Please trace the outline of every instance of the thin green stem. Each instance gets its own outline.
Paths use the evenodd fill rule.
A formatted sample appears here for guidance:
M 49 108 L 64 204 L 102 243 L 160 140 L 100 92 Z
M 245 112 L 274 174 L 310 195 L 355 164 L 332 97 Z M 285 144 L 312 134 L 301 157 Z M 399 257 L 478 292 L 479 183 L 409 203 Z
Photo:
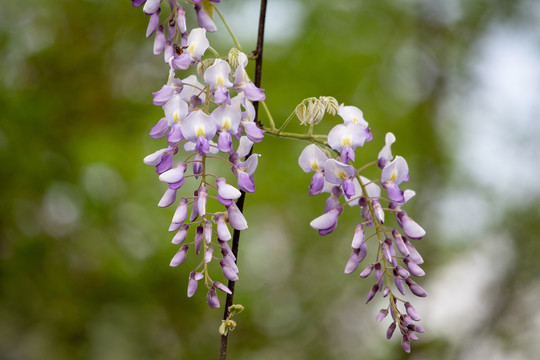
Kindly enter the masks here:
M 276 135 L 279 135 L 282 131 L 285 128 L 295 115 L 295 111 L 293 111 L 281 126 L 278 130 Z
M 265 102 L 266 101 L 263 101 L 259 103 L 261 103 L 264 110 L 267 116 L 270 123 L 270 126 L 272 130 L 276 129 L 275 124 L 275 123 L 271 114 Z
M 225 18 L 219 9 L 216 4 L 212 3 L 213 6 L 216 11 L 227 29 L 233 40 L 235 44 L 236 48 L 238 48 L 241 52 L 242 50 L 242 48 L 240 44 L 229 25 L 225 19 Z
M 217 58 L 221 58 L 218 52 L 213 47 L 209 46 L 208 48 L 216 57 Z

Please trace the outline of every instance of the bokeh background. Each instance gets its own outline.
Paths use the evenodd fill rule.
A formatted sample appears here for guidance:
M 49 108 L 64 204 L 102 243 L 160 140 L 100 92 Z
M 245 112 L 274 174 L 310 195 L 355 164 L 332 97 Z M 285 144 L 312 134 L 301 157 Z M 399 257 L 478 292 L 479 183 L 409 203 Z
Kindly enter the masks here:
M 389 342 L 384 338 L 388 319 L 379 325 L 373 320 L 384 302 L 363 303 L 371 282 L 342 274 L 358 215 L 346 210 L 337 232 L 322 238 L 307 224 L 322 212 L 325 196 L 308 197 L 309 177 L 295 163 L 305 143 L 268 137 L 255 149 L 262 154 L 255 177 L 258 192 L 246 198 L 246 215 L 251 227 L 242 234 L 239 258 L 241 272 L 235 300 L 247 308 L 237 318 L 239 325 L 228 341 L 230 359 L 532 359 L 540 352 L 539 210 L 540 60 L 540 2 L 533 0 L 333 0 L 270 0 L 262 81 L 272 114 L 281 123 L 303 98 L 328 94 L 362 109 L 376 138 L 357 152 L 358 161 L 373 161 L 389 130 L 398 136 L 393 150 L 408 160 L 411 178 L 408 186 L 418 192 L 406 209 L 429 233 L 415 244 L 424 257 L 427 276 L 419 281 L 431 296 L 414 300 L 426 331 L 408 356 L 402 351 L 397 336 Z M 164 189 L 152 169 L 141 162 L 144 156 L 162 147 L 163 142 L 146 136 L 150 128 L 161 116 L 161 109 L 151 105 L 151 92 L 160 88 L 168 73 L 161 56 L 152 56 L 152 40 L 144 38 L 148 18 L 129 1 L 81 0 L 7 0 L 0 3 L 0 360 L 216 359 L 222 310 L 209 310 L 202 290 L 189 300 L 185 294 L 189 272 L 199 260 L 192 257 L 178 269 L 167 266 L 175 251 L 167 229 L 173 210 L 156 207 Z M 254 49 L 259 6 L 256 0 L 223 0 L 220 6 L 247 51 Z M 232 44 L 218 19 L 219 34 L 209 36 L 217 50 L 225 52 Z M 318 129 L 323 133 L 340 121 L 329 116 Z M 189 26 L 195 26 L 190 11 Z

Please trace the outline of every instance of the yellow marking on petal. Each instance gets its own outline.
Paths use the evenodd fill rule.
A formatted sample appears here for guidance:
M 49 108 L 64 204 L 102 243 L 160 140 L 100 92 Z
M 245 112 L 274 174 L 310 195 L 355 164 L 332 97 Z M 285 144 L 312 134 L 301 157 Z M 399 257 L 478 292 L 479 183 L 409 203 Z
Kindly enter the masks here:
M 337 174 L 340 179 L 344 180 L 350 177 L 344 172 L 345 171 L 339 170 Z
M 397 177 L 397 171 L 394 170 L 391 174 L 389 180 L 387 181 L 392 183 L 396 181 Z
M 224 79 L 221 75 L 217 77 L 216 82 L 216 88 L 218 88 L 224 86 Z
M 196 134 L 197 138 L 201 136 L 203 137 L 205 136 L 204 127 L 200 126 L 199 126 L 197 127 L 196 128 Z
M 189 45 L 188 49 L 188 53 L 189 53 L 191 57 L 194 57 L 194 51 L 196 46 L 197 45 L 193 43 Z
M 320 169 L 317 162 L 313 161 L 310 164 L 313 171 L 317 171 L 320 170 Z
M 229 118 L 227 117 L 228 118 L 224 118 L 222 128 L 222 130 L 227 131 L 231 128 L 231 122 Z
M 352 116 L 351 118 L 353 123 L 355 124 L 359 124 L 359 119 L 356 117 Z
M 175 113 L 174 111 L 172 118 L 173 116 L 173 120 L 177 123 L 180 123 L 181 121 L 179 117 L 179 113 L 176 111 Z
M 342 139 L 342 147 L 351 146 L 351 137 L 347 136 L 344 136 Z

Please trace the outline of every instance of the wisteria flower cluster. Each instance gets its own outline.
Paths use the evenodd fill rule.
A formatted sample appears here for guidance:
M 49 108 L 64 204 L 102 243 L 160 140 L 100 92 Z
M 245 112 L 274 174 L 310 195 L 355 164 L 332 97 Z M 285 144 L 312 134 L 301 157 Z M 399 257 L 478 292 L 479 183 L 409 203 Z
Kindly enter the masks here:
M 209 265 L 213 261 L 218 262 L 225 278 L 231 281 L 237 281 L 239 272 L 235 257 L 228 243 L 232 238 L 230 228 L 240 231 L 248 228 L 247 221 L 235 203 L 242 191 L 251 193 L 256 190 L 253 175 L 257 167 L 259 154 L 250 154 L 253 143 L 262 141 L 264 133 L 254 122 L 255 110 L 252 101 L 265 100 L 265 93 L 251 82 L 245 71 L 249 58 L 236 48 L 232 49 L 227 58 L 212 57 L 202 60 L 210 45 L 205 33 L 217 30 L 213 20 L 197 1 L 193 1 L 199 26 L 188 33 L 185 8 L 170 0 L 171 14 L 160 23 L 160 0 L 132 1 L 134 6 L 144 5 L 143 11 L 150 17 L 146 37 L 155 34 L 154 54 L 164 54 L 164 59 L 169 67 L 168 79 L 161 89 L 153 93 L 153 104 L 163 108 L 164 115 L 151 129 L 149 135 L 155 139 L 166 138 L 167 146 L 145 157 L 143 162 L 155 167 L 160 180 L 168 185 L 158 206 L 165 207 L 178 203 L 168 231 L 176 232 L 171 242 L 179 248 L 169 264 L 173 267 L 182 265 L 190 248 L 202 258 L 198 266 L 190 272 L 187 293 L 188 297 L 193 296 L 198 288 L 198 281 L 203 279 L 208 291 L 206 300 L 211 309 L 221 306 L 215 290 L 231 294 L 231 290 L 221 282 L 211 279 Z M 208 166 L 210 161 L 222 161 L 228 164 L 236 178 L 236 187 L 228 183 L 225 177 L 211 173 Z M 177 77 L 177 72 L 196 68 L 201 78 L 195 75 Z M 186 178 L 195 178 L 196 187 L 188 189 L 184 186 Z M 208 211 L 211 206 L 218 207 L 218 211 Z M 167 27 L 167 37 L 163 31 Z
M 308 145 L 301 153 L 298 162 L 304 172 L 314 172 L 309 191 L 310 196 L 326 192 L 330 193 L 325 206 L 324 214 L 311 221 L 310 225 L 322 235 L 328 235 L 336 229 L 338 220 L 346 205 L 352 208 L 359 206 L 362 218 L 355 228 L 351 244 L 352 252 L 345 266 L 345 274 L 352 274 L 368 254 L 368 242 L 372 239 L 372 246 L 377 249 L 375 261 L 368 264 L 360 274 L 363 279 L 374 273 L 375 282 L 367 296 L 366 303 L 372 300 L 377 293 L 388 299 L 388 306 L 377 315 L 376 320 L 381 321 L 390 313 L 393 320 L 387 331 L 387 339 L 391 338 L 396 328 L 402 333 L 402 348 L 410 353 L 410 340 L 418 340 L 416 333 L 423 333 L 423 328 L 414 322 L 421 319 L 411 303 L 397 296 L 394 289 L 398 290 L 402 295 L 406 295 L 406 285 L 411 293 L 419 297 L 427 297 L 427 292 L 410 277 L 420 277 L 426 274 L 419 265 L 423 263 L 422 258 L 409 239 L 419 240 L 424 236 L 425 232 L 401 207 L 416 194 L 413 190 L 401 190 L 400 185 L 409 180 L 409 172 L 406 160 L 402 156 L 392 156 L 391 146 L 397 138 L 391 133 L 387 133 L 384 146 L 378 156 L 378 160 L 370 164 L 377 164 L 381 171 L 380 179 L 370 180 L 360 174 L 369 166 L 354 167 L 355 150 L 373 139 L 372 135 L 361 110 L 353 106 L 341 105 L 336 113 L 343 119 L 343 123 L 336 126 L 330 130 L 327 140 L 321 146 L 330 148 L 335 155 L 325 152 L 315 144 Z M 398 227 L 393 228 L 385 225 L 385 213 L 394 214 Z M 367 237 L 367 227 L 374 227 L 373 233 Z M 382 189 L 386 190 L 386 198 L 381 195 Z M 383 208 L 381 202 L 389 205 Z M 301 118 L 304 123 L 309 122 Z

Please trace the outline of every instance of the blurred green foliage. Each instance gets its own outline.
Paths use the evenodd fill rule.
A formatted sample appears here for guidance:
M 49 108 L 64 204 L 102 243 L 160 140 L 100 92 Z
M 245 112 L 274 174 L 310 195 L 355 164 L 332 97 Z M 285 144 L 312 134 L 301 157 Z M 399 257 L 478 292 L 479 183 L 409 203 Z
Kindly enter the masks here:
M 0 359 L 116 359 L 216 359 L 219 342 L 218 328 L 223 312 L 207 309 L 202 290 L 189 300 L 185 294 L 189 271 L 196 263 L 194 258 L 175 270 L 167 265 L 175 250 L 166 231 L 173 212 L 156 208 L 163 189 L 151 168 L 142 164 L 142 158 L 163 144 L 147 137 L 148 130 L 161 116 L 161 109 L 151 105 L 151 94 L 166 80 L 167 68 L 160 56 L 152 56 L 152 39 L 144 39 L 147 17 L 127 1 L 9 0 L 0 4 L 0 122 L 1 201 L 0 216 Z M 419 193 L 407 208 L 421 223 L 424 216 L 429 235 L 419 246 L 429 272 L 449 259 L 451 246 L 438 241 L 443 235 L 428 230 L 435 220 L 421 210 L 437 200 L 453 167 L 451 156 L 443 146 L 435 124 L 442 100 L 447 96 L 449 79 L 467 82 L 467 62 L 475 44 L 491 22 L 522 18 L 519 1 L 460 1 L 459 19 L 433 1 L 333 1 L 311 0 L 270 2 L 270 7 L 300 9 L 283 18 L 298 22 L 297 32 L 282 40 L 268 38 L 264 52 L 263 81 L 268 105 L 279 124 L 303 98 L 328 94 L 362 109 L 376 138 L 357 152 L 358 162 L 374 160 L 389 130 L 398 135 L 394 151 L 408 159 L 411 170 L 410 186 Z M 405 359 L 398 340 L 384 341 L 385 327 L 374 323 L 377 304 L 363 305 L 370 282 L 342 275 L 356 219 L 354 214 L 345 212 L 340 229 L 330 236 L 320 237 L 307 224 L 321 212 L 325 196 L 310 198 L 307 194 L 310 178 L 297 167 L 297 157 L 306 144 L 268 137 L 255 148 L 262 155 L 256 175 L 257 193 L 247 196 L 246 209 L 250 229 L 242 235 L 239 258 L 241 272 L 235 300 L 247 308 L 237 317 L 238 327 L 229 338 L 230 359 Z M 447 339 L 429 336 L 412 346 L 418 358 L 453 357 L 460 351 L 449 347 Z M 258 17 L 256 1 L 222 0 L 225 17 L 251 4 L 253 19 Z M 322 134 L 338 122 L 330 117 L 318 128 Z M 519 273 L 536 266 L 533 258 L 527 257 Z M 527 253 L 533 244 L 521 243 L 517 253 Z M 528 228 L 519 228 L 521 239 L 530 239 Z M 235 30 L 243 33 L 242 23 L 234 23 Z M 232 42 L 216 48 L 223 53 Z M 290 130 L 305 131 L 299 124 Z

